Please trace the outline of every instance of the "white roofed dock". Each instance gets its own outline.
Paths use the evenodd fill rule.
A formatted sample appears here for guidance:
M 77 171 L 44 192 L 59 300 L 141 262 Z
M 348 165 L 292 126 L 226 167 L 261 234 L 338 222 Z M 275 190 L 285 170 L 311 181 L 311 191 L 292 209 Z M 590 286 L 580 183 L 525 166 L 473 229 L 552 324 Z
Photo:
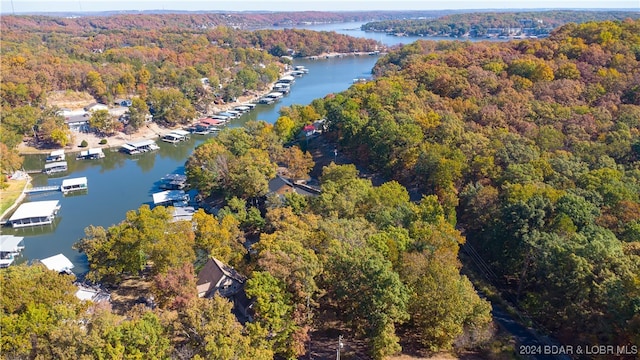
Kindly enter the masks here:
M 58 272 L 63 272 L 70 273 L 74 266 L 72 262 L 63 254 L 59 254 L 40 260 L 41 263 L 50 270 Z
M 59 201 L 57 200 L 52 200 L 48 201 L 40 201 L 21 204 L 8 221 L 14 228 L 52 224 L 55 217 L 60 208 Z
M 88 190 L 88 183 L 86 177 L 81 177 L 79 178 L 75 178 L 67 179 L 63 180 L 60 189 L 64 194 L 74 191 Z
M 20 252 L 25 248 L 22 242 L 24 238 L 22 237 L 10 235 L 0 235 L 0 268 L 8 267 L 15 261 L 15 257 L 19 256 Z

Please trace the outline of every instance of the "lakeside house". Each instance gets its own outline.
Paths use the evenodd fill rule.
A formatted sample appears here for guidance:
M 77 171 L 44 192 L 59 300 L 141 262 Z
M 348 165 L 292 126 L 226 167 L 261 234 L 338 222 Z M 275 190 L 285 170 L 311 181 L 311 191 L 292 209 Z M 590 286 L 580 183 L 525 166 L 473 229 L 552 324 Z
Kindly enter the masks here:
M 320 192 L 320 190 L 310 186 L 301 184 L 297 184 L 279 175 L 275 177 L 268 182 L 269 194 L 275 194 L 279 196 L 283 196 L 289 193 L 297 193 L 301 195 L 308 196 L 317 196 Z
M 48 225 L 52 224 L 60 208 L 59 201 L 57 200 L 52 200 L 48 201 L 40 201 L 21 204 L 8 221 L 11 226 L 15 228 L 44 225 Z
M 24 237 L 15 236 L 11 235 L 0 235 L 0 268 L 5 268 L 11 265 L 20 254 L 24 247 L 23 243 Z
M 198 297 L 210 298 L 216 295 L 226 298 L 232 301 L 234 306 L 234 312 L 238 318 L 242 323 L 252 320 L 251 314 L 251 310 L 253 303 L 247 296 L 244 290 L 244 285 L 246 281 L 245 277 L 232 268 L 213 257 L 210 257 L 198 274 L 196 284 Z

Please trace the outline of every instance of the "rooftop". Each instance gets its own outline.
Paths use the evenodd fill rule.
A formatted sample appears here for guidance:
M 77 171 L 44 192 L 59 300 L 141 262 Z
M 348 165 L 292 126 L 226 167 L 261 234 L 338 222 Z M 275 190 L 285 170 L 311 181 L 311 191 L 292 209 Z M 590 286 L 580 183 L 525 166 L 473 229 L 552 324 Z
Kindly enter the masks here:
M 24 237 L 20 237 L 11 235 L 0 235 L 0 252 L 14 252 L 18 250 L 18 248 L 19 244 L 23 241 Z
M 18 208 L 14 213 L 9 220 L 12 221 L 20 219 L 39 217 L 46 217 L 50 216 L 55 213 L 58 207 L 59 201 L 57 200 L 52 200 L 48 201 L 44 201 L 30 202 L 22 204 Z
M 46 266 L 50 270 L 56 271 L 58 272 L 69 271 L 74 268 L 73 264 L 67 257 L 62 254 L 58 254 L 41 260 L 39 261 Z

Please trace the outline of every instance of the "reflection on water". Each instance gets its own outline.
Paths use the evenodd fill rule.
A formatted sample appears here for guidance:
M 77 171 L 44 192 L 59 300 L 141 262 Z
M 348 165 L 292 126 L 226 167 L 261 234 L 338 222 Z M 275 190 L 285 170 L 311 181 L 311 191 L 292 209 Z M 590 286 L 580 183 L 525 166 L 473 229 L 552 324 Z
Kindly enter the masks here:
M 33 226 L 29 227 L 15 228 L 7 226 L 2 226 L 2 234 L 20 236 L 26 237 L 35 236 L 54 233 L 57 226 L 62 221 L 62 217 L 60 213 L 59 213 L 51 224 L 45 225 Z

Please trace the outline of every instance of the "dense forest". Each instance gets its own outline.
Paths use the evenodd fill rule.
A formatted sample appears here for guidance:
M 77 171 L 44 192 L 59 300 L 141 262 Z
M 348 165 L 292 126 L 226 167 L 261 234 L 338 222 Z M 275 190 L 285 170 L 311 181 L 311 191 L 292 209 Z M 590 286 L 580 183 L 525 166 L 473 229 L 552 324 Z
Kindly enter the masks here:
M 464 10 L 396 11 L 346 11 L 338 12 L 316 11 L 284 12 L 253 12 L 249 11 L 239 12 L 190 12 L 158 11 L 137 11 L 129 13 L 122 11 L 115 13 L 70 13 L 66 16 L 59 13 L 43 15 L 16 16 L 9 25 L 14 26 L 27 27 L 37 30 L 41 30 L 43 26 L 62 25 L 70 29 L 81 30 L 89 28 L 110 30 L 119 29 L 134 29 L 138 28 L 159 29 L 170 27 L 189 29 L 223 26 L 245 29 L 254 29 L 275 26 L 292 26 L 314 24 L 336 23 L 369 21 L 373 19 L 384 20 L 418 17 L 438 17 L 449 14 L 468 12 Z
M 89 226 L 76 246 L 89 260 L 87 279 L 115 288 L 134 277 L 144 279 L 157 307 L 140 305 L 118 310 L 79 302 L 69 279 L 37 265 L 12 267 L 2 272 L 0 347 L 4 357 L 12 358 L 295 359 L 304 354 L 311 332 L 321 329 L 363 343 L 370 358 L 381 359 L 400 351 L 401 342 L 426 351 L 449 350 L 455 346 L 482 347 L 490 322 L 490 303 L 479 297 L 469 279 L 461 274 L 460 249 L 474 249 L 476 270 L 500 290 L 502 296 L 565 344 L 640 344 L 640 20 L 571 23 L 554 30 L 548 39 L 504 42 L 414 42 L 383 56 L 374 68 L 375 79 L 308 104 L 283 108 L 277 123 L 252 122 L 243 128 L 226 129 L 196 149 L 185 164 L 188 180 L 203 196 L 225 198 L 224 206 L 213 215 L 199 209 L 192 222 L 172 221 L 171 208 L 143 206 L 127 213 L 124 221 L 108 228 Z M 150 77 L 141 85 L 149 91 L 171 86 L 176 78 L 163 69 L 163 50 L 137 52 L 135 47 L 115 47 L 108 39 L 136 43 L 136 31 L 80 39 L 53 33 L 53 44 L 76 43 L 60 61 L 97 72 L 110 92 L 118 81 L 105 75 L 124 67 L 134 74 L 146 68 Z M 379 186 L 360 176 L 354 165 L 329 165 L 322 170 L 319 196 L 269 194 L 268 181 L 281 171 L 292 180 L 307 178 L 314 161 L 304 147 L 289 146 L 301 127 L 325 118 L 329 131 L 324 134 L 357 164 L 390 180 Z M 22 34 L 24 42 L 14 37 L 2 61 L 12 88 L 2 86 L 3 108 L 21 115 L 39 101 L 28 88 L 48 73 L 29 71 L 57 59 L 44 52 L 37 57 L 18 57 L 29 46 L 40 48 L 42 34 Z M 232 304 L 221 297 L 197 298 L 195 275 L 211 255 L 246 276 L 245 295 L 254 300 L 253 321 L 242 323 L 231 313 Z M 212 34 L 242 32 L 220 27 L 200 35 L 144 32 L 179 48 L 209 49 Z M 265 54 L 258 50 L 244 50 L 245 37 L 217 38 L 218 44 L 234 42 L 238 47 L 213 47 L 235 65 L 231 53 Z M 167 64 L 178 77 L 180 66 L 197 68 L 194 54 L 186 51 Z M 149 56 L 153 61 L 125 61 L 122 52 Z M 72 85 L 75 78 L 55 75 L 46 79 Z M 140 91 L 137 75 L 133 76 L 132 91 Z M 91 52 L 99 40 L 106 52 Z M 408 189 L 423 195 L 411 202 Z
M 361 27 L 366 31 L 380 31 L 418 36 L 445 36 L 458 37 L 462 36 L 483 37 L 490 35 L 513 35 L 513 29 L 524 29 L 525 34 L 539 36 L 548 35 L 551 30 L 567 23 L 582 23 L 590 21 L 621 20 L 628 18 L 636 19 L 640 17 L 640 13 L 628 11 L 582 11 L 557 10 L 553 11 L 501 12 L 482 12 L 459 14 L 451 14 L 433 19 L 397 19 L 369 22 Z
M 418 41 L 386 56 L 375 65 L 376 80 L 323 100 L 321 108 L 343 150 L 353 155 L 355 160 L 408 186 L 436 195 L 446 218 L 460 230 L 479 255 L 487 273 L 516 304 L 562 341 L 638 343 L 640 321 L 640 103 L 640 20 L 627 20 L 612 22 L 569 24 L 556 30 L 549 39 L 516 41 L 505 43 L 437 42 Z

